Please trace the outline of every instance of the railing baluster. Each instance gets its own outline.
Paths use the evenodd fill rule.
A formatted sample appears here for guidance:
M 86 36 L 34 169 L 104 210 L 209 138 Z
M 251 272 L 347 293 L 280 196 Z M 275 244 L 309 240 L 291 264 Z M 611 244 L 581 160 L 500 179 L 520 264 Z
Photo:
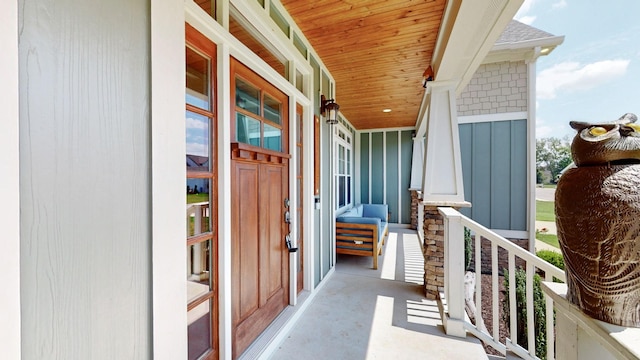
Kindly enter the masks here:
M 494 339 L 500 339 L 499 334 L 499 302 L 498 273 L 498 247 L 496 243 L 492 241 L 492 296 L 492 304 L 493 326 L 492 325 L 493 335 Z
M 526 298 L 527 320 L 527 325 L 528 351 L 531 356 L 535 357 L 535 334 L 534 311 L 534 296 L 533 289 L 534 269 L 533 265 L 529 262 L 527 262 L 526 267 Z
M 476 279 L 475 290 L 475 302 L 476 308 L 475 314 L 476 328 L 480 331 L 484 330 L 484 326 L 478 326 L 483 322 L 482 315 L 482 271 L 481 254 L 482 250 L 481 245 L 481 236 L 475 234 L 475 275 Z
M 518 333 L 517 332 L 517 310 L 516 291 L 515 268 L 515 256 L 513 252 L 509 252 L 508 262 L 509 290 L 509 297 L 510 335 L 510 339 L 513 344 L 517 344 Z
M 545 296 L 546 314 L 546 320 L 547 358 L 549 360 L 555 359 L 555 350 L 554 313 L 553 302 L 552 298 L 545 293 L 544 296 Z M 553 276 L 546 272 L 545 273 L 545 280 L 550 282 L 553 281 Z

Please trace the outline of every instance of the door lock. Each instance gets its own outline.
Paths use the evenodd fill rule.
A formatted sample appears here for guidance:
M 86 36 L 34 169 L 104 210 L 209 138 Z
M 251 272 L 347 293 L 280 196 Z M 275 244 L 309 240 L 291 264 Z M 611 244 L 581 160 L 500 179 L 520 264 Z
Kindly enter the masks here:
M 289 211 L 286 211 L 284 214 L 284 222 L 288 224 L 292 223 L 291 222 L 291 220 Z
M 287 234 L 285 237 L 285 242 L 289 252 L 292 253 L 293 253 L 297 252 L 298 248 L 296 247 L 292 247 L 291 238 L 290 239 L 290 234 Z

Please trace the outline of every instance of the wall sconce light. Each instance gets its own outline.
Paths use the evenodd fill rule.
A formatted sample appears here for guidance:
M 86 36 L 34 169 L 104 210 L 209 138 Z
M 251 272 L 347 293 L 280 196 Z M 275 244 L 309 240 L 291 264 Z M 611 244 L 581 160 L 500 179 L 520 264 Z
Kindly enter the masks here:
M 326 122 L 331 125 L 338 124 L 338 113 L 340 106 L 332 99 L 326 99 L 324 95 L 321 95 L 321 104 L 320 111 L 322 115 L 326 117 Z
M 422 82 L 423 88 L 426 88 L 427 86 L 427 82 L 432 81 L 433 81 L 433 77 L 434 75 L 433 70 L 431 66 L 430 66 L 424 71 L 423 75 L 423 79 Z

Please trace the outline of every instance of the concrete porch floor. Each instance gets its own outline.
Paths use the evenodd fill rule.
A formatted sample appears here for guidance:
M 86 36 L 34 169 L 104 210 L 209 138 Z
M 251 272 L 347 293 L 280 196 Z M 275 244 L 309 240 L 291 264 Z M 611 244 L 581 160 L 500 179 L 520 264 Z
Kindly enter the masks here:
M 414 230 L 406 229 L 392 229 L 385 245 L 378 270 L 372 270 L 372 258 L 346 255 L 338 255 L 336 269 L 313 299 L 285 339 L 269 357 L 274 360 L 304 359 L 488 359 L 479 340 L 471 336 L 464 339 L 445 336 L 436 302 L 425 299 L 422 288 L 423 262 L 419 239 Z

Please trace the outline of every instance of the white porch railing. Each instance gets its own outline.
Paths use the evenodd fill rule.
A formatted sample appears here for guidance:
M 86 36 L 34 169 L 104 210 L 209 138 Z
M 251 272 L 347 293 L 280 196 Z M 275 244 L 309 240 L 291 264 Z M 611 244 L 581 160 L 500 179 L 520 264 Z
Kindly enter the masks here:
M 445 305 L 443 323 L 447 334 L 464 337 L 468 331 L 501 353 L 506 356 L 508 351 L 524 359 L 537 359 L 535 351 L 534 300 L 534 274 L 538 271 L 544 272 L 544 280 L 552 282 L 554 277 L 565 282 L 565 272 L 558 268 L 449 207 L 440 207 L 439 212 L 444 218 L 444 257 Z M 464 228 L 467 227 L 475 237 L 475 264 L 476 282 L 475 286 L 476 320 L 474 325 L 465 312 Z M 502 342 L 499 335 L 500 323 L 499 279 L 498 248 L 504 249 L 508 255 L 508 272 L 509 290 L 508 294 L 510 325 L 508 338 Z M 525 264 L 526 280 L 527 347 L 525 348 L 517 344 L 516 266 L 516 257 Z M 482 270 L 481 245 L 483 237 L 491 243 L 491 277 L 492 319 L 482 319 Z M 555 341 L 553 300 L 545 294 L 546 306 L 546 319 L 547 359 L 555 359 L 554 348 Z M 487 332 L 482 324 L 488 321 L 492 324 L 492 333 Z

